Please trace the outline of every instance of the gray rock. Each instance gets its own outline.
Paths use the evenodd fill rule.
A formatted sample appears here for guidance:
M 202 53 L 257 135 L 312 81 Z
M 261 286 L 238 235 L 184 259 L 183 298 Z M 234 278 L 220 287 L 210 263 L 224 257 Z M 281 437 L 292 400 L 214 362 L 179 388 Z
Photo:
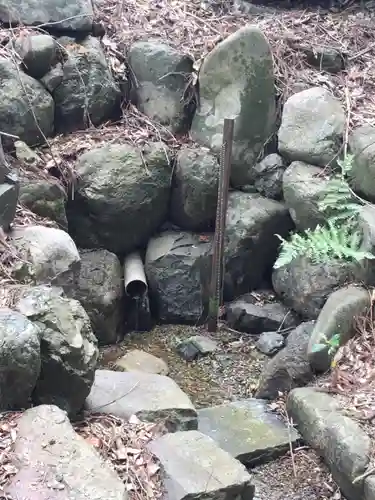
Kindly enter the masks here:
M 157 40 L 149 40 L 147 41 L 138 41 L 132 44 L 129 51 L 129 63 L 138 85 L 135 91 L 135 99 L 138 107 L 141 111 L 152 119 L 171 129 L 175 133 L 182 132 L 190 125 L 193 109 L 189 101 L 192 97 L 188 92 L 193 70 L 193 60 L 187 55 L 179 53 L 176 49 Z
M 265 331 L 292 327 L 297 325 L 297 319 L 290 309 L 279 302 L 266 303 L 262 304 L 253 303 L 253 298 L 251 294 L 246 294 L 226 305 L 227 317 L 227 322 L 230 327 L 238 331 L 254 334 L 259 334 Z
M 371 476 L 365 478 L 364 483 L 364 500 L 375 500 L 375 476 L 371 474 Z
M 163 322 L 169 323 L 188 322 L 196 323 L 205 317 L 204 313 L 208 306 L 208 286 L 211 269 L 211 237 L 207 237 L 202 241 L 198 234 L 171 231 L 163 233 L 151 239 L 148 244 L 145 261 L 145 269 L 149 285 L 150 294 L 154 307 L 156 316 Z
M 26 74 L 17 67 L 10 61 L 0 58 L 0 75 L 2 83 L 0 91 L 0 130 L 3 130 L 18 137 L 29 145 L 37 145 L 45 142 L 45 137 L 51 136 L 54 131 L 54 114 L 55 108 L 53 98 L 41 83 Z M 34 104 L 32 111 L 30 109 L 30 102 Z M 0 20 L 2 9 L 0 2 Z
M 77 285 L 74 291 L 74 298 L 80 301 L 88 315 L 90 319 L 93 331 L 100 343 L 107 344 L 114 343 L 120 338 L 124 328 L 123 299 L 124 292 L 122 267 L 118 258 L 115 254 L 103 249 L 96 250 L 83 250 L 80 252 L 81 264 Z
M 272 460 L 283 454 L 298 441 L 298 434 L 293 428 L 289 429 L 279 417 L 270 411 L 265 401 L 258 399 L 247 399 L 204 409 L 198 410 L 198 430 L 215 440 L 220 447 L 242 463 L 249 467 Z
M 55 67 L 54 67 L 39 80 L 47 90 L 52 94 L 58 86 L 62 83 L 64 76 L 64 71 L 63 67 L 61 63 L 57 63 Z
M 55 30 L 90 31 L 92 26 L 93 10 L 92 4 L 90 0 L 71 0 L 67 1 L 63 0 L 43 0 L 43 2 L 36 0 L 27 0 L 20 2 L 17 0 L 1 0 L 0 5 L 0 19 L 3 23 L 10 24 L 14 26 L 20 23 L 26 26 L 44 25 L 45 30 L 49 25 Z
M 354 155 L 354 159 L 350 173 L 351 183 L 356 190 L 362 193 L 365 197 L 375 203 L 375 181 L 374 177 L 375 167 L 375 127 L 368 125 L 355 128 L 349 135 L 349 142 L 350 152 Z
M 321 87 L 314 87 L 292 95 L 285 103 L 282 115 L 282 122 L 278 133 L 279 153 L 291 161 L 301 161 L 311 164 L 324 167 L 334 160 L 340 149 L 345 126 L 345 114 L 340 102 L 327 90 Z
M 119 87 L 115 82 L 109 68 L 99 39 L 89 36 L 79 44 L 73 39 L 64 37 L 59 39 L 58 43 L 64 47 L 67 58 L 63 64 L 63 80 L 55 89 L 53 93 L 55 104 L 55 127 L 58 132 L 70 132 L 81 128 L 85 128 L 91 124 L 97 125 L 115 116 L 119 109 L 121 95 Z
M 224 500 L 240 499 L 245 500 L 253 500 L 254 488 L 251 483 L 251 477 L 245 467 L 223 450 L 209 437 L 197 431 L 191 431 L 164 435 L 151 442 L 148 448 L 157 458 L 160 462 L 163 480 L 166 491 L 166 497 L 175 500 L 186 500 L 190 498 L 208 498 Z
M 18 296 L 14 307 L 29 319 L 37 324 L 41 331 L 41 375 L 37 382 L 33 396 L 34 400 L 39 404 L 54 404 L 73 416 L 82 409 L 84 402 L 90 391 L 93 381 L 99 355 L 96 339 L 91 329 L 89 318 L 83 308 L 78 301 L 64 297 L 62 289 L 42 285 L 37 287 L 20 287 L 17 292 Z
M 371 305 L 371 293 L 364 288 L 350 285 L 333 292 L 328 298 L 321 311 L 317 320 L 308 345 L 308 356 L 311 367 L 315 370 L 321 372 L 327 371 L 336 352 L 329 353 L 329 345 L 320 350 L 316 350 L 316 345 L 325 343 L 324 336 L 328 341 L 336 334 L 340 335 L 340 345 L 344 345 L 355 333 L 355 320 L 366 315 L 367 312 Z
M 164 147 L 161 143 L 152 143 L 142 151 L 133 145 L 111 145 L 86 152 L 80 157 L 76 165 L 76 169 L 78 176 L 77 189 L 74 200 L 68 205 L 68 216 L 70 231 L 78 245 L 84 248 L 104 248 L 115 253 L 124 254 L 129 253 L 145 243 L 164 220 L 168 212 L 171 171 Z
M 279 351 L 284 345 L 284 339 L 283 335 L 277 332 L 269 331 L 271 332 L 263 332 L 260 336 L 255 345 L 258 350 L 264 354 L 269 355 L 273 355 Z
M 14 184 L 6 183 L 0 184 L 0 227 L 7 231 L 13 221 L 16 214 L 16 211 L 19 198 L 19 186 L 18 182 Z
M 47 73 L 48 73 L 57 60 L 57 45 L 54 39 L 50 35 L 44 34 L 32 34 L 32 35 L 20 37 L 9 44 L 17 53 L 20 57 L 27 74 L 36 79 L 40 79 Z
M 286 304 L 306 319 L 316 319 L 328 297 L 334 290 L 343 286 L 349 283 L 362 281 L 364 277 L 364 270 L 360 265 L 334 260 L 324 263 L 314 263 L 303 257 L 294 259 L 290 264 L 273 271 L 272 278 L 273 286 L 276 293 L 283 301 Z
M 319 202 L 322 201 L 324 192 L 330 179 L 324 176 L 323 170 L 319 167 L 315 167 L 302 162 L 293 162 L 286 170 L 283 177 L 283 194 L 286 206 L 288 207 L 291 216 L 298 230 L 314 229 L 318 224 L 323 225 L 326 221 L 327 217 L 319 207 Z
M 284 172 L 286 168 L 286 164 L 284 160 L 280 155 L 275 153 L 268 155 L 260 162 L 254 166 L 251 172 L 251 178 L 255 188 L 263 196 L 270 199 L 281 200 L 283 195 L 282 188 L 282 181 Z
M 41 362 L 40 349 L 40 331 L 38 327 L 21 314 L 3 307 L 0 311 L 0 366 L 2 367 L 0 373 L 0 411 L 23 408 L 28 406 L 32 392 L 33 391 L 40 373 Z
M 189 430 L 197 428 L 197 414 L 189 398 L 178 386 L 173 380 L 166 376 L 135 371 L 131 372 L 118 372 L 106 370 L 96 370 L 95 381 L 90 394 L 86 402 L 86 407 L 88 411 L 110 414 L 123 418 L 129 418 L 135 414 L 141 421 L 150 422 L 164 422 L 169 431 Z
M 346 59 L 345 55 L 340 51 L 334 48 L 323 46 L 315 46 L 312 48 L 309 47 L 304 49 L 308 63 L 322 71 L 326 71 L 332 73 L 337 73 L 345 69 L 345 65 Z
M 219 165 L 216 157 L 203 148 L 183 147 L 178 153 L 174 170 L 171 198 L 170 220 L 178 226 L 187 230 L 197 231 L 208 230 L 214 226 L 216 211 L 218 190 Z
M 364 497 L 364 481 L 362 480 L 353 485 L 353 481 L 364 472 L 369 464 L 371 449 L 371 440 L 356 422 L 339 412 L 338 403 L 329 395 L 310 388 L 301 388 L 293 390 L 287 399 L 287 407 L 289 415 L 297 426 L 303 438 L 324 460 L 328 466 L 334 480 L 348 500 L 357 500 Z
M 60 228 L 66 231 L 68 229 L 68 225 L 65 207 L 67 200 L 67 194 L 63 186 L 58 180 L 52 179 L 35 179 L 24 176 L 21 177 L 19 202 L 33 212 L 43 217 L 54 221 L 58 224 Z
M 286 341 L 286 347 L 276 354 L 263 368 L 258 387 L 255 397 L 263 399 L 273 399 L 277 398 L 280 392 L 290 391 L 293 388 L 305 385 L 313 379 L 313 373 L 310 366 L 307 355 L 307 347 L 314 325 L 314 321 L 303 323 L 290 333 Z
M 254 289 L 259 286 L 265 273 L 270 270 L 276 259 L 276 255 L 279 243 L 276 233 L 284 237 L 288 235 L 293 226 L 289 213 L 286 207 L 279 202 L 267 199 L 258 195 L 236 192 L 229 193 L 225 239 L 226 278 L 228 285 L 232 290 L 232 294 L 236 296 Z
M 43 161 L 41 157 L 31 148 L 24 142 L 20 140 L 16 140 L 14 143 L 15 154 L 17 159 L 21 162 L 27 171 L 31 170 L 35 171 L 38 167 L 43 168 Z
M 196 335 L 198 336 L 193 336 L 179 343 L 176 347 L 177 352 L 187 361 L 191 361 L 195 359 L 200 356 L 204 356 L 210 354 L 214 352 L 218 349 L 218 344 L 213 340 L 207 337 L 200 335 Z
M 266 38 L 258 28 L 250 25 L 239 29 L 217 45 L 205 59 L 199 71 L 200 106 L 193 120 L 191 134 L 193 139 L 203 145 L 210 147 L 216 154 L 221 150 L 224 118 L 234 118 L 236 122 L 234 132 L 231 180 L 234 187 L 244 186 L 249 183 L 251 169 L 255 164 L 264 145 L 275 129 L 275 93 L 272 54 Z
M 5 490 L 13 498 L 22 498 L 32 500 L 52 498 L 56 500 L 72 499 L 79 500 L 127 500 L 126 487 L 114 471 L 101 457 L 93 447 L 74 431 L 65 413 L 55 406 L 43 405 L 28 410 L 18 419 L 17 433 L 12 460 L 19 470 Z
M 365 204 L 360 209 L 358 215 L 359 231 L 360 229 L 362 235 L 361 250 L 371 254 L 375 256 L 375 205 L 371 204 Z M 361 262 L 364 270 L 364 280 L 366 284 L 371 285 L 375 283 L 375 259 L 367 259 Z
M 114 364 L 117 370 L 129 372 L 130 371 L 138 371 L 146 373 L 154 374 L 167 375 L 169 370 L 167 365 L 165 361 L 147 352 L 140 350 L 131 350 L 123 356 L 117 360 Z
M 14 230 L 11 238 L 12 244 L 19 254 L 20 259 L 14 266 L 12 272 L 16 279 L 23 283 L 32 283 L 36 284 L 49 283 L 63 287 L 66 293 L 70 293 L 75 286 L 77 281 L 81 260 L 77 249 L 72 239 L 66 232 L 59 229 L 41 226 L 29 226 L 27 227 L 19 227 Z

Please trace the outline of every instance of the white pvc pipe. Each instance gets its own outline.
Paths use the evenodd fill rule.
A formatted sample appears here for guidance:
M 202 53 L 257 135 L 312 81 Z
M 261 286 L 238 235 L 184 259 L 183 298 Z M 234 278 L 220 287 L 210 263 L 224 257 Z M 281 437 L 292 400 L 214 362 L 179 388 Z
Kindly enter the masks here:
M 126 294 L 132 298 L 141 298 L 146 294 L 148 290 L 148 286 L 146 276 L 144 270 L 144 266 L 141 257 L 138 252 L 135 252 L 130 254 L 125 258 L 124 263 L 124 286 Z

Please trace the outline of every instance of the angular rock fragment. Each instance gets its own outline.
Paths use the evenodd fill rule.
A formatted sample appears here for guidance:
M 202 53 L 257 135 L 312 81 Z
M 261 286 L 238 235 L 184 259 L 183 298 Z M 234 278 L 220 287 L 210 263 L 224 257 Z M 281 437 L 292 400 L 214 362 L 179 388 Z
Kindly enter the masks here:
M 131 350 L 124 355 L 115 362 L 115 367 L 120 371 L 138 371 L 153 374 L 168 375 L 168 367 L 165 361 L 153 355 L 141 350 Z
M 121 418 L 128 418 L 135 414 L 140 420 L 150 422 L 163 422 L 171 432 L 181 430 L 197 429 L 197 414 L 189 398 L 178 386 L 173 380 L 165 376 L 139 372 L 118 372 L 106 370 L 96 370 L 95 381 L 90 394 L 85 405 L 89 411 L 112 414 Z
M 211 438 L 197 431 L 181 432 L 165 435 L 151 442 L 148 448 L 160 460 L 167 497 L 176 500 L 187 500 L 191 498 L 219 498 L 223 500 L 231 500 L 238 497 L 244 500 L 252 500 L 254 493 L 250 475 L 243 466 L 228 453 L 220 448 Z
M 60 500 L 72 499 L 77 500 L 127 500 L 125 485 L 116 474 L 100 456 L 94 448 L 74 431 L 65 412 L 53 405 L 42 405 L 28 410 L 18 419 L 17 437 L 15 442 L 13 459 L 19 470 L 6 488 L 6 493 L 15 498 L 30 500 L 45 500 L 49 499 Z
M 231 455 L 247 466 L 252 466 L 269 461 L 285 453 L 298 439 L 298 434 L 293 428 L 289 429 L 282 420 L 269 410 L 265 401 L 258 399 L 249 399 L 198 410 L 198 430 L 215 440 L 217 444 Z

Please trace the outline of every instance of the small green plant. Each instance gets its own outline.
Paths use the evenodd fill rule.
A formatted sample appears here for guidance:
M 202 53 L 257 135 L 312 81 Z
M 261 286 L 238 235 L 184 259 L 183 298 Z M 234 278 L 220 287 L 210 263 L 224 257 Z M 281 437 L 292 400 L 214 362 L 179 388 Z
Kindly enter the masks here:
M 300 234 L 296 233 L 292 234 L 289 240 L 284 239 L 280 235 L 276 235 L 281 241 L 280 253 L 274 265 L 275 270 L 288 264 L 297 257 L 305 256 L 315 263 L 320 263 L 335 259 L 347 261 L 361 261 L 365 259 L 375 259 L 374 255 L 369 252 L 361 250 L 362 236 L 358 221 L 358 215 L 364 203 L 359 197 L 355 196 L 347 181 L 353 164 L 353 155 L 347 155 L 344 159 L 338 162 L 340 172 L 331 178 L 318 205 L 320 210 L 327 214 L 327 223 L 323 226 L 318 225 L 314 230 L 308 229 Z
M 341 338 L 341 334 L 335 333 L 329 340 L 324 334 L 322 337 L 322 343 L 316 344 L 312 347 L 312 352 L 319 352 L 328 347 L 328 355 L 332 357 L 331 368 L 336 367 L 335 356 L 340 346 Z

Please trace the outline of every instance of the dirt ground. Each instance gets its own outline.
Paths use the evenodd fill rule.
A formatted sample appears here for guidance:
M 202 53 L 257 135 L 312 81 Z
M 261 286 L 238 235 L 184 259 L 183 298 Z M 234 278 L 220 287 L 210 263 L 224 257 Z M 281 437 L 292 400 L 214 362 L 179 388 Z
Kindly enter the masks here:
M 177 343 L 194 335 L 208 335 L 204 329 L 191 326 L 173 325 L 156 326 L 153 331 L 145 333 L 134 333 L 127 336 L 123 342 L 115 346 L 105 347 L 101 349 L 101 367 L 112 368 L 115 360 L 132 349 L 141 349 L 163 359 L 168 364 L 169 374 L 190 397 L 197 408 L 219 404 L 230 401 L 252 397 L 263 366 L 268 358 L 256 350 L 252 337 L 229 331 L 223 327 L 212 338 L 218 342 L 219 348 L 217 352 L 192 362 L 184 361 L 176 351 Z M 251 470 L 256 486 L 256 500 L 344 500 L 326 468 L 314 451 L 304 446 L 272 462 L 257 467 Z

